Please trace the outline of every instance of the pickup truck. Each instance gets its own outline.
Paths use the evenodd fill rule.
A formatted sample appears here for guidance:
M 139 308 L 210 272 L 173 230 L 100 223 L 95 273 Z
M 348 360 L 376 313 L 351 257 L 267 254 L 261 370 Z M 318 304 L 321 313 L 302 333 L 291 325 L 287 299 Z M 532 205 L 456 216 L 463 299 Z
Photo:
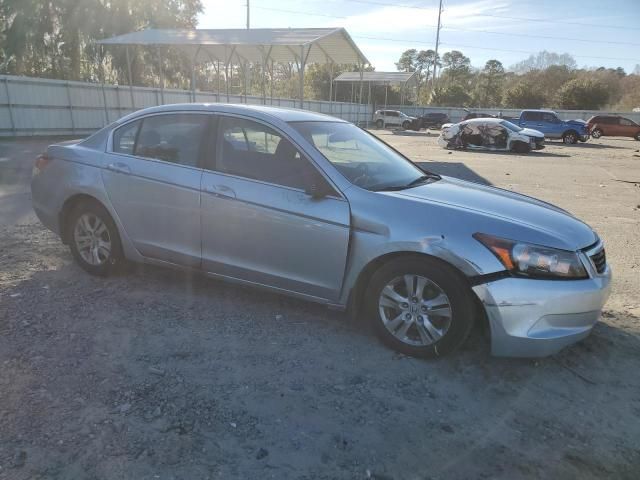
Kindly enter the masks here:
M 518 120 L 513 122 L 524 128 L 531 128 L 542 132 L 546 138 L 553 139 L 562 139 L 565 144 L 575 144 L 579 140 L 586 143 L 590 136 L 588 127 L 585 121 L 581 120 L 561 120 L 555 112 L 548 110 L 523 110 Z

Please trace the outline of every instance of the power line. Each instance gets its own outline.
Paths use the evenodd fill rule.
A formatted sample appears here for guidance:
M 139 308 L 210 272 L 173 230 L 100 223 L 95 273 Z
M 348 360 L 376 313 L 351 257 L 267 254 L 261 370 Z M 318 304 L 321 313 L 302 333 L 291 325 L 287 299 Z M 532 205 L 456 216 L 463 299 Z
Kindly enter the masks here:
M 618 29 L 633 30 L 640 30 L 640 27 L 633 27 L 617 25 L 608 25 L 577 22 L 571 22 L 563 20 L 555 20 L 547 18 L 539 18 L 515 17 L 506 15 L 490 14 L 474 13 L 475 16 L 480 16 L 505 19 L 547 23 L 555 23 L 563 25 L 572 25 L 590 27 Z M 403 4 L 391 2 L 390 3 L 371 1 L 373 0 L 340 0 L 352 3 L 356 3 L 367 4 L 390 7 L 395 7 L 422 10 L 430 10 L 430 7 Z
M 480 30 L 457 27 L 442 26 L 440 28 L 448 30 L 498 35 L 531 38 L 539 38 L 553 40 L 575 41 L 588 43 L 601 44 L 625 45 L 632 46 L 640 46 L 640 43 L 599 40 L 593 40 L 568 37 L 555 36 L 518 33 L 502 32 L 487 30 Z M 317 16 L 329 18 L 344 19 L 349 17 L 304 11 L 276 8 L 269 7 L 254 6 L 252 7 L 262 10 L 308 16 Z M 421 27 L 424 28 L 430 28 L 437 29 L 438 25 L 432 25 L 428 24 Z M 357 1 L 355 0 L 348 0 L 351 1 Z M 362 0 L 357 0 L 359 2 Z
M 492 34 L 533 38 L 538 38 L 558 40 L 563 40 L 585 42 L 590 43 L 623 45 L 640 46 L 640 43 L 620 42 L 614 41 L 581 39 L 577 38 L 566 37 L 550 36 L 529 34 L 501 32 L 486 30 L 481 30 L 469 29 L 458 27 L 450 27 L 444 26 L 443 29 L 450 30 L 470 32 Z
M 273 11 L 277 12 L 295 14 L 299 15 L 312 16 L 316 17 L 318 16 L 322 17 L 342 19 L 346 19 L 347 17 L 310 12 L 306 12 L 294 10 L 282 9 L 278 8 L 255 6 L 255 5 L 251 8 L 269 11 Z
M 383 37 L 354 35 L 353 38 L 397 42 L 406 44 L 419 45 L 432 46 L 432 43 L 428 42 L 422 42 L 411 39 L 406 39 Z M 453 45 L 457 47 L 494 51 L 515 53 L 534 54 L 540 53 L 531 51 L 510 49 L 479 47 L 475 45 L 467 45 L 451 42 L 440 42 L 445 45 Z M 574 55 L 572 54 L 573 57 L 584 58 L 588 58 L 625 61 L 637 61 L 637 59 L 627 58 L 603 57 L 596 56 Z

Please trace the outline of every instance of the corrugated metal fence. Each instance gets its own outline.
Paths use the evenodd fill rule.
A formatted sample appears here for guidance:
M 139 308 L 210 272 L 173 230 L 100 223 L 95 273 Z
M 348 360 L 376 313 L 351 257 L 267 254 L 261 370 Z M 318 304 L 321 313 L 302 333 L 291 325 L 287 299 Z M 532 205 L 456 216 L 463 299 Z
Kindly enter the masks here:
M 131 112 L 147 107 L 169 103 L 212 102 L 263 104 L 295 108 L 299 106 L 297 100 L 281 98 L 267 99 L 257 96 L 226 95 L 222 93 L 196 91 L 195 100 L 191 91 L 184 90 L 121 86 L 26 77 L 0 75 L 0 136 L 59 135 L 86 135 Z M 372 118 L 373 110 L 371 106 L 344 102 L 304 101 L 304 109 L 332 115 L 365 126 Z M 461 108 L 398 106 L 386 106 L 386 108 L 400 110 L 410 115 L 419 115 L 429 112 L 446 112 L 452 121 L 459 121 L 467 113 Z M 593 115 L 606 112 L 557 110 L 562 119 L 588 118 Z M 511 117 L 518 117 L 521 110 L 488 108 L 472 110 Z M 640 123 L 640 112 L 625 112 L 619 114 Z
M 191 90 L 182 90 L 124 86 L 13 76 L 0 75 L 0 136 L 59 135 L 86 135 L 129 113 L 144 108 L 164 104 L 194 102 Z M 364 124 L 371 119 L 371 108 L 367 105 L 340 102 L 304 101 L 304 109 L 332 115 L 356 123 Z M 245 103 L 259 105 L 265 104 L 263 97 L 219 94 L 212 92 L 196 91 L 195 102 Z M 272 98 L 266 97 L 266 105 L 299 108 L 298 101 L 294 99 Z

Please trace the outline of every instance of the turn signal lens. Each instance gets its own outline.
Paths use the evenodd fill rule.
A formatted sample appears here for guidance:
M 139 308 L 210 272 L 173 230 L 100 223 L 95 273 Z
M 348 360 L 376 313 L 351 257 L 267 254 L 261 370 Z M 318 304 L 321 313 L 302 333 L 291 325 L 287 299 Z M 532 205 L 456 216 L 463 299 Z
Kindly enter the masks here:
M 33 175 L 36 175 L 42 171 L 49 164 L 51 160 L 47 155 L 46 153 L 43 153 L 36 158 L 33 169 Z

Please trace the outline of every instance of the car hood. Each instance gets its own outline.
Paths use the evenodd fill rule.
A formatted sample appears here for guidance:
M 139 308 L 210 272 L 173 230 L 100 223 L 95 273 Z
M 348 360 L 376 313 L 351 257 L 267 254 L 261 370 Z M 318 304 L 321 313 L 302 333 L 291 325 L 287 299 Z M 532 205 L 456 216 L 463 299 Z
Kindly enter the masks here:
M 443 176 L 441 180 L 405 190 L 397 191 L 391 194 L 414 200 L 441 204 L 486 216 L 539 231 L 547 238 L 546 246 L 570 250 L 578 250 L 597 242 L 597 235 L 589 226 L 562 209 L 534 198 L 498 188 Z M 500 232 L 485 231 L 484 233 L 499 235 Z M 533 241 L 527 238 L 512 238 L 516 240 Z
M 528 128 L 523 128 L 519 133 L 527 136 L 534 137 L 544 138 L 544 134 L 540 131 Z

